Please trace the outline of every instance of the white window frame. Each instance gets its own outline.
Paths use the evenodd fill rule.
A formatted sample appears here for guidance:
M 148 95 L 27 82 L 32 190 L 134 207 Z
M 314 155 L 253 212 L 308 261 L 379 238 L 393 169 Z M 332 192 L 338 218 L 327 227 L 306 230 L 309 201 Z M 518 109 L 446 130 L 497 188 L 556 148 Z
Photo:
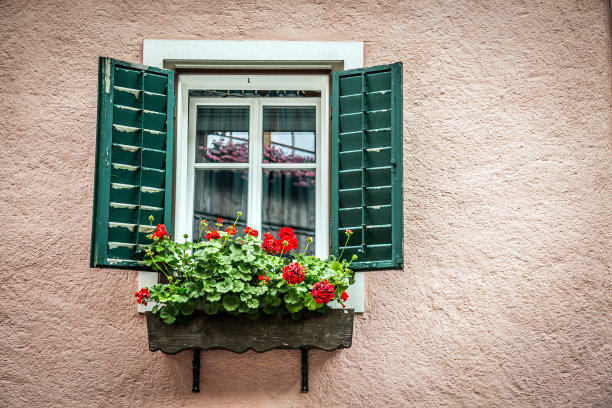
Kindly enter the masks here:
M 316 256 L 324 258 L 329 255 L 329 145 L 329 126 L 322 126 L 321 112 L 329 112 L 329 77 L 325 75 L 180 75 L 178 80 L 176 163 L 175 236 L 177 240 L 182 238 L 184 234 L 192 235 L 193 211 L 194 177 L 195 168 L 204 169 L 240 168 L 249 169 L 248 186 L 248 208 L 244 209 L 246 213 L 248 225 L 263 233 L 261 228 L 262 200 L 262 169 L 305 168 L 316 169 L 315 184 L 316 218 L 314 243 Z M 298 164 L 262 163 L 262 128 L 261 117 L 263 106 L 313 106 L 317 107 L 316 122 L 316 162 L 312 164 Z M 195 163 L 195 110 L 197 105 L 230 106 L 250 106 L 249 163 Z M 284 98 L 237 98 L 189 97 L 189 90 L 225 90 L 223 89 L 246 90 L 292 90 L 317 91 L 321 93 L 321 97 L 315 98 L 288 97 Z
M 243 69 L 247 68 L 292 69 L 300 70 L 309 69 L 321 69 L 342 70 L 362 68 L 364 57 L 364 42 L 296 41 L 219 41 L 197 40 L 160 40 L 146 39 L 143 43 L 143 64 L 160 68 L 205 68 Z M 354 308 L 357 313 L 365 312 L 365 280 L 363 272 L 356 272 L 355 277 L 355 284 L 348 289 L 349 299 L 346 306 Z M 158 277 L 157 273 L 140 271 L 139 276 L 139 288 L 156 284 Z M 151 310 L 152 306 L 137 305 L 139 313 Z M 177 138 L 180 130 L 177 122 Z M 181 108 L 177 106 L 177 116 Z M 328 112 L 323 107 L 321 112 Z M 324 113 L 323 118 L 329 117 Z M 177 103 L 181 103 L 180 98 Z

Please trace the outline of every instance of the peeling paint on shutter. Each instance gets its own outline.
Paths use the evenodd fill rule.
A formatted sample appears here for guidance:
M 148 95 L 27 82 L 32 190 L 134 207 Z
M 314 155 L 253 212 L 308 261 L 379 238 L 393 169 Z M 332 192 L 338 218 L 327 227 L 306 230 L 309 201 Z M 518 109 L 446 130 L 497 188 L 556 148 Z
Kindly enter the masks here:
M 402 171 L 402 63 L 395 64 L 344 71 L 334 72 L 332 84 L 332 208 L 331 231 L 332 253 L 339 255 L 346 240 L 345 231 L 349 229 L 354 232 L 342 257 L 349 259 L 355 254 L 359 258 L 351 265 L 355 270 L 401 268 L 403 264 Z
M 132 268 L 142 268 L 143 246 L 151 242 L 146 236 L 151 232 L 149 216 L 154 215 L 154 224 L 163 223 L 171 235 L 173 117 L 172 113 L 175 105 L 174 86 L 174 72 L 101 57 L 99 61 L 98 110 L 96 166 L 91 254 L 90 263 L 92 267 L 106 266 Z

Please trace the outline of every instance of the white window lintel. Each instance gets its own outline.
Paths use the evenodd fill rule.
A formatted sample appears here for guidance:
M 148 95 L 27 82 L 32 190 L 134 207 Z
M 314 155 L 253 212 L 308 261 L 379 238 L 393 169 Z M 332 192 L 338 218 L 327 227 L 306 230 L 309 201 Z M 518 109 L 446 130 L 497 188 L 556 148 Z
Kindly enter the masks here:
M 163 40 L 145 39 L 143 45 L 143 64 L 160 68 L 189 66 L 187 67 L 209 66 L 234 68 L 255 67 L 283 68 L 287 67 L 296 68 L 330 68 L 335 70 L 359 68 L 363 67 L 363 42 L 309 41 L 223 41 L 201 40 Z

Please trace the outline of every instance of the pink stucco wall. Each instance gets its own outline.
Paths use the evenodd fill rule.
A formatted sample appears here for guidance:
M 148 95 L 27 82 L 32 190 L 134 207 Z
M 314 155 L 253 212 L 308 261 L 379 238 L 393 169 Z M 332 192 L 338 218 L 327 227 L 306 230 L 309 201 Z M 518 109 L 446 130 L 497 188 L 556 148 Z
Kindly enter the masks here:
M 41 1 L 7 0 L 0 2 L 0 217 L 3 232 L 0 242 L 0 407 L 162 406 L 255 407 L 337 407 L 612 406 L 612 98 L 610 8 L 609 0 L 469 1 L 223 1 Z M 367 313 L 356 318 L 353 348 L 330 353 L 311 351 L 310 394 L 299 394 L 299 351 L 236 354 L 220 351 L 202 353 L 202 394 L 190 394 L 191 352 L 173 356 L 148 352 L 144 317 L 137 314 L 133 296 L 137 283 L 137 272 L 88 269 L 94 171 L 97 59 L 100 55 L 141 62 L 144 38 L 172 39 L 351 40 L 366 41 L 366 65 L 404 61 L 405 270 L 367 274 Z

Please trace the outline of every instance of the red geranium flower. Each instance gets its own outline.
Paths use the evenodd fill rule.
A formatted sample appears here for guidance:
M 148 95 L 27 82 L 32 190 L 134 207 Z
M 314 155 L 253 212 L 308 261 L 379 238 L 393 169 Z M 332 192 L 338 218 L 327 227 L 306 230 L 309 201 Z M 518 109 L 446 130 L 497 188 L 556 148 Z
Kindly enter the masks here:
M 147 305 L 147 300 L 150 300 L 150 294 L 148 288 L 144 287 L 146 288 L 143 288 L 139 291 L 135 293 L 135 295 L 137 303 L 142 304 L 145 306 Z
M 347 301 L 348 297 L 349 297 L 347 293 L 344 290 L 340 297 L 342 301 Z
M 165 237 L 169 237 L 169 236 L 165 227 L 163 224 L 159 224 L 158 223 L 157 228 L 152 234 L 153 239 L 158 239 L 160 240 L 164 238 Z
M 289 227 L 282 227 L 279 233 L 279 239 L 274 239 L 269 232 L 264 234 L 264 241 L 261 248 L 264 248 L 268 254 L 281 253 L 287 253 L 292 250 L 297 248 L 299 243 L 297 239 L 294 235 L 293 229 Z
M 264 240 L 262 244 L 262 248 L 269 254 L 273 254 L 278 253 L 280 252 L 280 248 L 278 247 L 277 242 L 272 236 L 269 232 L 262 235 L 264 236 Z
M 332 300 L 334 297 L 334 293 L 335 287 L 326 280 L 328 279 L 321 279 L 318 283 L 314 284 L 312 289 L 311 294 L 315 300 L 316 303 L 325 304 Z
M 212 239 L 219 239 L 220 237 L 220 235 L 218 231 L 211 231 L 213 232 L 208 232 L 206 236 L 206 238 L 209 242 Z
M 225 233 L 226 232 L 232 236 L 236 234 L 236 227 L 232 225 L 232 226 L 229 227 L 225 229 Z
M 244 230 L 244 233 L 245 235 L 249 235 L 255 237 L 255 238 L 258 237 L 258 231 L 252 228 L 247 226 Z
M 261 281 L 264 280 L 264 276 L 263 275 L 259 275 L 258 279 Z
M 296 284 L 300 283 L 304 280 L 305 276 L 305 267 L 296 262 L 284 266 L 283 271 L 283 278 L 290 284 Z
M 285 240 L 288 242 L 286 249 L 287 252 L 291 250 L 296 249 L 298 246 L 298 239 L 293 236 Z
M 284 238 L 282 239 L 290 238 L 294 236 L 294 232 L 292 228 L 288 227 L 282 227 L 279 232 L 279 238 Z

